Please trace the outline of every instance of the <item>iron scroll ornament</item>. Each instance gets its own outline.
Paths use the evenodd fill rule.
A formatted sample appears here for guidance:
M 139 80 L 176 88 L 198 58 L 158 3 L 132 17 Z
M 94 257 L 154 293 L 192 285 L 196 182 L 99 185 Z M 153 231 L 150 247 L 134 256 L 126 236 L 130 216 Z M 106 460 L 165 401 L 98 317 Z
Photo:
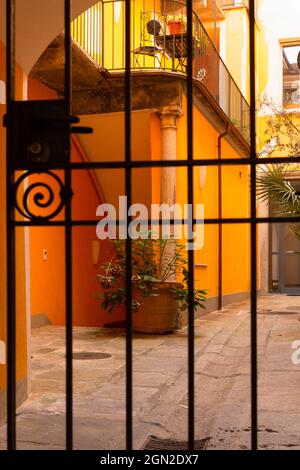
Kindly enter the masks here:
M 23 173 L 13 185 L 13 198 L 16 210 L 25 218 L 34 221 L 47 221 L 52 219 L 60 213 L 66 204 L 73 196 L 73 192 L 67 189 L 65 185 L 55 173 L 49 170 L 44 171 L 34 170 Z M 34 175 L 44 175 L 52 179 L 52 180 L 57 186 L 57 191 L 55 192 L 48 182 L 43 181 L 29 182 L 28 186 L 23 189 L 23 195 L 21 196 L 22 204 L 18 202 L 18 196 L 22 183 L 25 183 L 26 179 Z M 55 201 L 57 196 L 58 200 L 58 204 L 51 212 L 44 215 L 36 214 L 33 207 L 40 209 L 48 209 Z M 30 209 L 30 203 L 31 199 L 34 206 Z

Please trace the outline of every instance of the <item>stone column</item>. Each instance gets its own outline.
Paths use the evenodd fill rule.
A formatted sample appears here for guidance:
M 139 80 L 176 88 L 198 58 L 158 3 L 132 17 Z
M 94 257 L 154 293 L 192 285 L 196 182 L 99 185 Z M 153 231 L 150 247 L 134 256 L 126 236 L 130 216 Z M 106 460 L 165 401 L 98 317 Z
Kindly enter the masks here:
M 166 106 L 159 111 L 159 115 L 161 120 L 161 159 L 167 161 L 176 160 L 177 140 L 177 118 L 183 115 L 180 107 L 176 105 L 171 106 Z M 160 203 L 163 204 L 173 205 L 176 201 L 176 167 L 161 167 L 160 196 Z M 175 253 L 175 244 L 169 242 L 169 245 L 164 252 L 164 256 L 166 263 L 174 257 Z M 170 275 L 167 280 L 170 281 L 176 281 L 176 275 Z M 173 226 L 171 226 L 171 235 L 174 233 Z M 162 263 L 162 270 L 164 267 L 165 263 Z
M 182 112 L 179 106 L 173 105 L 175 106 L 166 106 L 159 113 L 161 121 L 161 160 L 176 160 L 177 138 L 177 118 L 181 116 Z M 171 204 L 175 203 L 176 197 L 176 167 L 165 167 L 161 169 L 161 194 L 160 201 L 161 203 Z

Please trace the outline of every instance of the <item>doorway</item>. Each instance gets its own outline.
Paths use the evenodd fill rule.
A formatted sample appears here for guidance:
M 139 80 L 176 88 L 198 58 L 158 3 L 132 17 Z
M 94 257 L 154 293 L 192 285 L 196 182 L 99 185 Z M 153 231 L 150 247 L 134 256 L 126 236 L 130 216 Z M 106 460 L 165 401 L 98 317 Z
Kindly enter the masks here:
M 275 224 L 272 224 L 271 233 L 271 245 L 272 249 L 271 268 L 271 290 L 293 295 L 300 295 L 300 240 L 294 234 L 290 228 L 290 224 L 286 223 L 279 223 Z M 300 182 L 299 180 L 292 183 L 295 187 L 300 189 Z M 273 216 L 275 212 L 274 207 L 271 211 Z

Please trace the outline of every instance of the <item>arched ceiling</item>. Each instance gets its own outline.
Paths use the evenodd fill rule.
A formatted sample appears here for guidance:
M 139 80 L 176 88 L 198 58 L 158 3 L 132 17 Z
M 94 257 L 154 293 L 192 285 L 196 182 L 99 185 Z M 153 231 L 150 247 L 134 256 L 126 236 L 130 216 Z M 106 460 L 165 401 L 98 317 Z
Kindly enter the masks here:
M 64 0 L 16 0 L 16 59 L 18 63 L 28 75 L 35 63 L 49 44 L 64 28 L 64 16 L 63 12 Z M 72 18 L 76 18 L 81 13 L 97 2 L 97 0 L 72 0 Z M 6 0 L 0 0 L 1 25 L 0 38 L 5 44 L 5 17 L 5 8 Z

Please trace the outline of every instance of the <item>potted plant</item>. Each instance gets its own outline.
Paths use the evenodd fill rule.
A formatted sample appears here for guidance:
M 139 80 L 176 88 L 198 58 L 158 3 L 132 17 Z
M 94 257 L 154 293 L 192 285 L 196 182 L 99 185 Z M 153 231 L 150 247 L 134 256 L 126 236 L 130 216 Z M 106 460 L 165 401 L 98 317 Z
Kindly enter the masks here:
M 168 27 L 169 33 L 169 34 L 174 35 L 182 34 L 182 33 L 186 32 L 186 25 L 187 19 L 186 21 L 186 16 L 182 14 L 176 14 L 178 15 L 172 14 L 174 15 L 167 15 L 166 22 Z
M 169 333 L 174 330 L 178 322 L 179 313 L 188 309 L 188 295 L 187 280 L 188 276 L 185 246 L 172 239 L 145 238 L 145 239 L 132 240 L 132 308 L 133 330 L 144 333 Z M 126 268 L 125 240 L 114 240 L 115 253 L 109 262 L 102 265 L 98 278 L 102 291 L 100 295 L 103 308 L 112 314 L 116 308 L 126 302 L 125 276 Z M 206 291 L 194 289 L 194 309 L 205 308 L 203 303 L 206 298 Z M 177 275 L 181 277 L 180 283 L 175 280 Z

